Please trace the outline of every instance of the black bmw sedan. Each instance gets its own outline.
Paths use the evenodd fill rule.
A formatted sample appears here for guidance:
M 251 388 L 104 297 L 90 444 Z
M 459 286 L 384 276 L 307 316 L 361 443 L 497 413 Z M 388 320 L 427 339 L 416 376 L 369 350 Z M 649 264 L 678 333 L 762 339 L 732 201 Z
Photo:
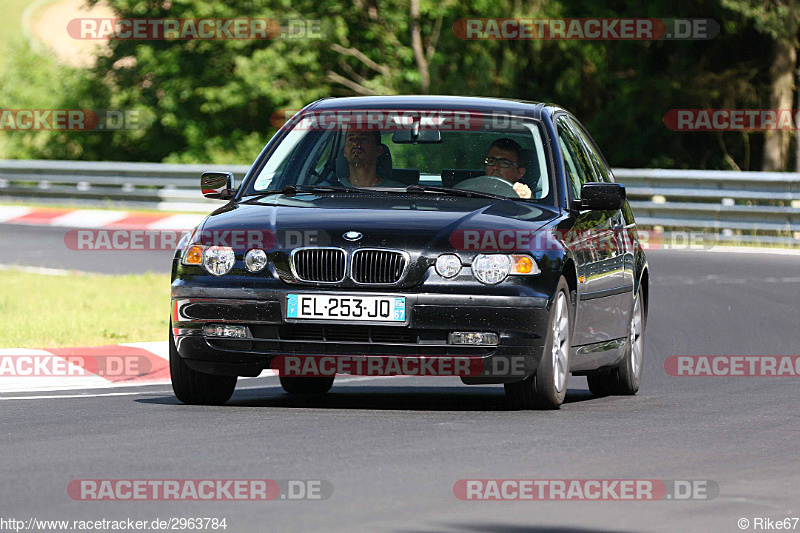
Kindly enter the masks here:
M 231 397 L 239 376 L 257 376 L 267 369 L 277 373 L 286 392 L 300 394 L 327 393 L 339 374 L 458 376 L 465 384 L 504 384 L 509 407 L 553 409 L 563 404 L 569 374 L 585 376 L 594 395 L 636 394 L 641 380 L 645 326 L 649 299 L 648 266 L 625 194 L 593 140 L 575 117 L 555 105 L 496 99 L 430 96 L 396 96 L 329 99 L 314 102 L 290 118 L 268 143 L 237 188 L 230 173 L 205 173 L 200 180 L 204 196 L 227 201 L 180 242 L 173 261 L 170 365 L 174 392 L 186 404 L 222 404 Z

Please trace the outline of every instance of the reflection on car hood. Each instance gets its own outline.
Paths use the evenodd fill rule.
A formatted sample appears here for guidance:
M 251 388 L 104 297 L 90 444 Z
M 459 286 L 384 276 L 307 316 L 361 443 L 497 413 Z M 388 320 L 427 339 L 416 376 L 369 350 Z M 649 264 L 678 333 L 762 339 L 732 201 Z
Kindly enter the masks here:
M 466 230 L 519 230 L 532 231 L 540 228 L 557 215 L 556 209 L 518 201 L 426 195 L 400 194 L 355 194 L 351 193 L 318 195 L 305 193 L 292 196 L 277 195 L 226 206 L 210 214 L 203 227 L 204 232 L 239 230 L 259 230 L 277 235 L 276 249 L 289 249 L 304 245 L 320 246 L 369 247 L 394 248 L 422 251 L 429 249 L 440 251 L 452 249 L 449 239 L 454 232 Z M 357 232 L 362 235 L 355 244 L 343 238 L 346 232 Z

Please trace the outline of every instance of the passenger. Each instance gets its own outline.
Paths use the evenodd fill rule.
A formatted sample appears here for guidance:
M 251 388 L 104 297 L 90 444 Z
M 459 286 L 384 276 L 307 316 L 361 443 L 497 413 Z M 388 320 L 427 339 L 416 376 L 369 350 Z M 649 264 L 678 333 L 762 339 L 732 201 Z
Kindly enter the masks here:
M 377 161 L 384 149 L 381 143 L 380 132 L 375 130 L 369 131 L 348 130 L 345 135 L 344 156 L 349 165 L 349 175 L 341 180 L 348 187 L 393 187 L 406 188 L 405 184 L 389 179 L 380 178 L 377 174 Z
M 526 168 L 520 166 L 521 154 L 522 147 L 516 142 L 507 138 L 500 138 L 493 142 L 488 151 L 485 160 L 486 167 L 485 171 L 487 176 L 493 176 L 502 178 L 512 184 L 514 189 L 520 197 L 526 199 L 531 198 L 532 195 L 530 187 L 520 181 L 526 172 Z

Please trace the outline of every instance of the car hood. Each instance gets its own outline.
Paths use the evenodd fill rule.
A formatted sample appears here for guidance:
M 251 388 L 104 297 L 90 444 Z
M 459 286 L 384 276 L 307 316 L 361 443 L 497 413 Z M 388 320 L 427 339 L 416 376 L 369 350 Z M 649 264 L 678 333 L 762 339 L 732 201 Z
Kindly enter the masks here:
M 372 247 L 401 249 L 423 255 L 429 250 L 439 253 L 458 248 L 457 236 L 466 230 L 479 231 L 534 231 L 544 226 L 559 214 L 555 208 L 517 201 L 432 195 L 390 194 L 363 194 L 349 193 L 329 195 L 304 193 L 291 196 L 277 195 L 228 205 L 209 215 L 202 228 L 204 235 L 212 235 L 227 231 L 262 232 L 265 237 L 265 249 L 288 250 L 302 246 L 335 246 L 347 249 Z

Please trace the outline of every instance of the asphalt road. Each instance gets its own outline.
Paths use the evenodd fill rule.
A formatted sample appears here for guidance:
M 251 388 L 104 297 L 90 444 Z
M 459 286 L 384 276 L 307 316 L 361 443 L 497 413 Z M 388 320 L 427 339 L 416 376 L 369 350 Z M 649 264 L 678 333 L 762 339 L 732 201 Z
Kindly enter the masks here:
M 345 378 L 320 399 L 299 399 L 283 394 L 274 377 L 243 380 L 227 406 L 194 407 L 178 404 L 168 386 L 131 387 L 107 391 L 18 393 L 0 402 L 1 517 L 22 519 L 161 519 L 196 516 L 226 518 L 227 531 L 465 531 L 505 533 L 515 531 L 662 531 L 735 532 L 740 518 L 749 518 L 751 531 L 756 517 L 775 519 L 800 516 L 800 422 L 798 378 L 670 377 L 662 367 L 669 355 L 796 355 L 800 353 L 800 256 L 651 251 L 652 301 L 646 333 L 645 369 L 641 391 L 636 397 L 592 398 L 583 378 L 570 378 L 567 403 L 557 412 L 506 412 L 501 386 L 466 387 L 454 378 Z M 129 479 L 277 479 L 328 480 L 334 489 L 331 498 L 322 501 L 220 502 L 74 502 L 65 490 L 72 479 Z M 719 495 L 711 501 L 461 501 L 452 494 L 457 480 L 485 478 L 710 480 L 719 486 Z
M 119 274 L 154 272 L 164 272 L 169 273 L 174 250 L 140 251 L 91 251 L 70 249 L 64 241 L 69 228 L 42 226 L 30 226 L 14 224 L 0 224 L 0 264 L 9 265 L 19 265 L 84 271 L 96 273 Z

